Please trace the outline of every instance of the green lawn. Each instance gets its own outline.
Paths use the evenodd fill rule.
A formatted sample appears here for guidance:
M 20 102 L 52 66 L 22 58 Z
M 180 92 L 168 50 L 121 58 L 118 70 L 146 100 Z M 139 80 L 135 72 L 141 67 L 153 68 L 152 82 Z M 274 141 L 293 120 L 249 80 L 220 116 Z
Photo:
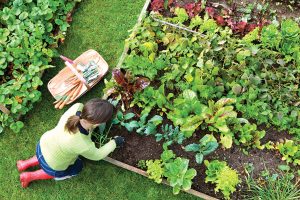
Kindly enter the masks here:
M 47 83 L 63 66 L 61 61 L 57 59 L 53 64 L 58 67 L 45 72 L 43 79 L 45 84 L 41 88 L 43 95 L 41 101 L 35 105 L 34 109 L 23 118 L 25 125 L 21 133 L 16 134 L 6 129 L 4 134 L 0 135 L 0 179 L 1 183 L 0 200 L 13 199 L 81 199 L 114 199 L 112 200 L 125 199 L 135 200 L 142 199 L 196 199 L 195 197 L 184 193 L 174 196 L 170 187 L 156 184 L 146 178 L 123 169 L 118 168 L 103 161 L 94 164 L 86 163 L 83 171 L 79 176 L 72 179 L 58 182 L 51 180 L 35 182 L 26 189 L 22 189 L 19 182 L 19 174 L 15 166 L 16 159 L 26 159 L 34 154 L 37 141 L 44 132 L 54 127 L 61 115 L 69 106 L 59 111 L 54 109 L 53 100 L 46 87 Z M 84 0 L 78 7 L 74 15 L 72 24 L 69 30 L 64 44 L 59 48 L 59 52 L 67 57 L 74 58 L 86 50 L 91 48 L 97 50 L 104 58 L 108 63 L 111 68 L 115 66 L 123 49 L 124 40 L 128 35 L 127 31 L 133 27 L 144 3 L 144 0 Z M 103 81 L 87 94 L 77 101 L 84 102 L 93 97 L 102 97 Z

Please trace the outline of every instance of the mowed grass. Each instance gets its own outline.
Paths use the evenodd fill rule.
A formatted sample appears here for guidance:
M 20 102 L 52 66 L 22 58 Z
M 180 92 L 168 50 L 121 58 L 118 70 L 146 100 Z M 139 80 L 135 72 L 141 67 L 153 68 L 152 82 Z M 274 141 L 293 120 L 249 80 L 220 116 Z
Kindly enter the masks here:
M 85 167 L 81 174 L 76 177 L 69 180 L 61 181 L 48 180 L 33 182 L 28 189 L 22 189 L 19 182 L 19 174 L 16 168 L 15 164 L 18 159 L 25 159 L 31 156 L 35 153 L 35 147 L 41 135 L 46 131 L 54 127 L 62 114 L 70 107 L 68 106 L 61 110 L 55 110 L 53 104 L 53 99 L 48 91 L 46 86 L 48 82 L 63 66 L 62 60 L 56 59 L 52 64 L 58 67 L 46 71 L 43 77 L 44 85 L 39 89 L 43 92 L 42 100 L 34 105 L 34 109 L 22 118 L 26 125 L 18 135 L 6 129 L 4 133 L 0 135 L 0 179 L 1 183 L 0 190 L 0 199 L 3 200 L 19 199 L 17 200 L 30 199 L 60 199 L 65 200 L 70 199 L 75 200 L 80 199 L 102 199 L 117 200 L 126 199 L 130 200 L 159 199 L 182 199 L 187 200 L 198 198 L 184 193 L 183 192 L 175 197 L 172 193 L 172 188 L 163 185 L 159 185 L 146 178 L 123 169 L 114 166 L 103 161 L 96 163 L 85 163 Z M 123 49 L 124 41 L 128 36 L 128 30 L 133 27 L 144 4 L 144 0 L 85 0 L 80 3 L 77 8 L 73 17 L 73 21 L 68 31 L 65 43 L 58 49 L 60 53 L 73 59 L 88 49 L 94 49 L 98 51 L 108 63 L 111 68 L 115 67 Z M 84 102 L 92 98 L 102 96 L 103 81 L 76 102 Z

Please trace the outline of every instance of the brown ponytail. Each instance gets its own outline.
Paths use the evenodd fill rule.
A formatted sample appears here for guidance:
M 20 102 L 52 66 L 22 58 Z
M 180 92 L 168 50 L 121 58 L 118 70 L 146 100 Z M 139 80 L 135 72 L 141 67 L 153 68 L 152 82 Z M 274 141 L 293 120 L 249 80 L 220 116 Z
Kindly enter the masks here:
M 76 133 L 78 125 L 80 121 L 80 117 L 76 115 L 69 117 L 65 126 L 66 129 L 71 133 Z
M 102 100 L 98 98 L 94 98 L 94 99 L 89 100 L 84 106 L 82 111 L 80 117 L 75 115 L 76 116 L 71 116 L 68 120 L 65 126 L 65 127 L 68 131 L 72 133 L 76 133 L 78 125 L 80 121 L 80 119 L 84 119 L 88 121 L 89 123 L 94 124 L 98 124 L 103 123 L 109 121 L 112 117 L 114 108 L 112 104 L 105 100 Z

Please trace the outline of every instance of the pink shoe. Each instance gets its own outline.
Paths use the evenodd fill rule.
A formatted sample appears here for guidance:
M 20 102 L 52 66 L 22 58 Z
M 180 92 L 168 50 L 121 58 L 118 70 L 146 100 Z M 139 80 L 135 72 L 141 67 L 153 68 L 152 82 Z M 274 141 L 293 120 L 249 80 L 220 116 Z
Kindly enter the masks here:
M 35 166 L 39 164 L 38 160 L 36 156 L 33 156 L 33 157 L 27 160 L 21 160 L 17 161 L 17 167 L 19 172 L 26 170 L 27 168 Z
M 29 183 L 35 180 L 40 180 L 53 179 L 54 177 L 49 175 L 46 173 L 41 169 L 40 169 L 38 170 L 37 170 L 33 172 L 24 172 L 20 174 L 20 178 L 21 186 L 24 188 L 28 187 Z

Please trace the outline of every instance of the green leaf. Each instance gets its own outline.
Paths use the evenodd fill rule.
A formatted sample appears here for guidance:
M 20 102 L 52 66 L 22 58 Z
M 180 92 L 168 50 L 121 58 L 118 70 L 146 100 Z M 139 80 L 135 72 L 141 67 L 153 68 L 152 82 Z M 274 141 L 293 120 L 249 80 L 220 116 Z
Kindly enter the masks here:
M 136 115 L 133 113 L 126 113 L 128 114 L 124 115 L 124 119 L 127 120 L 128 120 L 134 117 Z
M 132 121 L 128 123 L 124 123 L 125 128 L 130 132 L 132 132 L 134 128 L 138 128 L 139 126 L 138 122 L 136 121 Z
M 156 125 L 160 124 L 163 120 L 163 118 L 161 116 L 157 115 L 153 116 L 148 122 L 148 123 L 151 122 L 155 124 Z
M 197 153 L 195 157 L 196 158 L 196 162 L 199 164 L 201 164 L 203 161 L 204 155 L 201 153 Z
M 220 143 L 226 148 L 228 149 L 232 147 L 232 141 L 233 143 L 232 138 L 232 136 L 228 135 L 222 135 L 220 136 L 221 140 Z
M 185 9 L 177 7 L 175 9 L 175 15 L 176 15 L 178 16 L 173 18 L 173 19 L 178 22 L 181 23 L 182 23 L 189 19 L 189 17 L 185 10 Z
M 117 114 L 117 119 L 120 121 L 124 120 L 123 119 L 123 113 L 120 111 L 118 111 Z
M 194 144 L 190 144 L 184 147 L 185 151 L 189 151 L 196 152 L 200 150 L 200 148 L 199 144 L 198 144 L 192 143 Z
M 232 88 L 233 93 L 237 95 L 241 94 L 242 90 L 242 88 L 239 84 L 235 84 Z
M 279 169 L 282 171 L 289 171 L 290 169 L 291 168 L 287 165 L 279 165 L 278 168 Z
M 112 124 L 119 124 L 121 122 L 116 118 L 112 120 Z
M 248 50 L 242 50 L 244 51 L 239 51 L 237 55 L 237 61 L 239 61 L 240 62 L 245 60 L 246 58 L 247 57 L 251 55 L 251 52 Z
M 147 135 L 155 134 L 156 132 L 156 126 L 153 124 L 148 124 L 145 129 L 144 133 Z
M 183 97 L 188 100 L 193 100 L 191 99 L 197 98 L 197 96 L 196 92 L 192 91 L 194 90 L 186 89 L 188 90 L 184 90 L 183 93 Z
M 19 121 L 15 122 L 10 125 L 10 127 L 13 131 L 17 133 L 20 132 L 20 131 L 24 126 L 23 122 Z
M 218 147 L 218 143 L 215 141 L 212 141 L 208 142 L 202 150 L 202 154 L 205 156 L 211 153 L 217 149 Z
M 19 15 L 19 19 L 22 20 L 26 19 L 28 17 L 28 13 L 27 12 L 23 12 Z
M 156 139 L 156 142 L 158 142 L 162 140 L 163 138 L 163 134 L 157 134 L 155 135 Z

